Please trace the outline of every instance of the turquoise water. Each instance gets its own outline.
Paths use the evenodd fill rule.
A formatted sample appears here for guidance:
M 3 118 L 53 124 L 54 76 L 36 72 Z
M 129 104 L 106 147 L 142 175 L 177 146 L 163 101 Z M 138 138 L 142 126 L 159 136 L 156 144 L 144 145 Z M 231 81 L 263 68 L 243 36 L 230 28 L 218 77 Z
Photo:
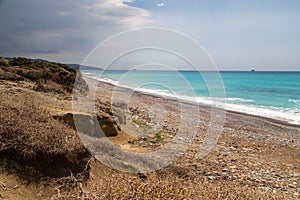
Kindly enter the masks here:
M 300 72 L 212 72 L 172 71 L 122 71 L 110 70 L 104 72 L 97 70 L 82 70 L 82 74 L 107 82 L 132 88 L 136 90 L 152 93 L 164 96 L 174 96 L 178 98 L 216 106 L 235 111 L 243 112 L 256 115 L 284 120 L 296 124 L 300 124 Z

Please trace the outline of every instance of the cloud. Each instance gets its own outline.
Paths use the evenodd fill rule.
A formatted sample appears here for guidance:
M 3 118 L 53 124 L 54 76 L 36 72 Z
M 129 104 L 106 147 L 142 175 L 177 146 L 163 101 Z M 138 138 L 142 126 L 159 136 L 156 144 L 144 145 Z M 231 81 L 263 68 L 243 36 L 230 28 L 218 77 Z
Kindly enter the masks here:
M 167 5 L 165 3 L 161 2 L 156 5 L 159 7 L 165 7 Z
M 133 0 L 103 0 L 101 1 L 96 1 L 92 4 L 84 7 L 89 11 L 94 13 L 99 19 L 99 20 L 103 20 L 116 23 L 124 26 L 133 28 L 141 26 L 147 24 L 151 22 L 148 18 L 150 15 L 148 11 L 139 8 L 133 7 L 131 7 L 123 3 L 129 2 L 133 2 Z
M 79 1 L 67 0 L 64 1 L 56 0 L 49 1 L 45 0 L 35 1 L 37 0 L 29 0 L 25 1 L 11 0 L 2 1 L 1 0 L 0 15 L 0 24 L 1 28 L 0 35 L 0 55 L 26 55 L 34 57 L 56 58 L 56 60 L 64 60 L 64 56 L 74 61 L 81 61 L 90 50 L 100 42 L 113 34 L 126 30 L 151 24 L 150 16 L 149 12 L 143 9 L 129 6 L 123 3 L 134 1 L 132 0 L 83 0 Z

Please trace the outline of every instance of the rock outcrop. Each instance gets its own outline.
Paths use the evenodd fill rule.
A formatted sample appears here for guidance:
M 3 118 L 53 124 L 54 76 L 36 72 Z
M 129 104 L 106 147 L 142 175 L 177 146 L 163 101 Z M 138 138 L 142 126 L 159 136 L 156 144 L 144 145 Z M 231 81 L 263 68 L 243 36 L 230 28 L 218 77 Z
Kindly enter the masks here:
M 83 113 L 75 113 L 77 114 L 69 113 L 63 113 L 65 114 L 61 114 L 53 116 L 54 118 L 62 121 L 67 124 L 81 133 L 87 134 L 87 135 L 99 138 L 106 136 L 108 137 L 117 136 L 118 134 L 121 130 L 119 126 L 117 124 L 112 116 L 105 113 L 99 113 L 96 115 L 91 115 Z

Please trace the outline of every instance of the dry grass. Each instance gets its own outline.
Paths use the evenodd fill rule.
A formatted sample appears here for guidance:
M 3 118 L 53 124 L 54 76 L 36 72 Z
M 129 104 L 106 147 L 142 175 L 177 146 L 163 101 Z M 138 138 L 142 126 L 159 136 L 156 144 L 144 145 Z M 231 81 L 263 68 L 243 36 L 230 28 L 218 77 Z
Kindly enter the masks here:
M 90 200 L 98 199 L 109 200 L 116 199 L 120 200 L 131 199 L 146 199 L 150 200 L 155 199 L 178 199 L 182 200 L 187 199 L 199 199 L 208 200 L 212 199 L 229 200 L 241 200 L 276 199 L 280 200 L 289 199 L 293 199 L 293 197 L 289 196 L 282 192 L 273 193 L 272 191 L 261 188 L 248 187 L 237 182 L 222 181 L 214 182 L 206 181 L 200 178 L 190 179 L 183 179 L 170 174 L 159 174 L 153 173 L 141 178 L 141 177 L 129 174 L 103 171 L 103 176 L 97 181 L 95 181 L 91 184 L 86 185 L 80 181 L 77 181 L 77 186 L 74 190 L 68 191 L 62 191 L 57 188 L 57 194 L 51 199 L 54 200 L 85 199 Z M 75 177 L 73 182 L 76 182 Z
M 27 166 L 34 168 L 33 171 L 37 171 L 40 176 L 51 176 L 58 177 L 70 175 L 70 171 L 74 173 L 78 173 L 82 172 L 87 162 L 88 152 L 81 143 L 75 131 L 71 129 L 66 125 L 53 119 L 49 114 L 41 109 L 33 100 L 34 99 L 19 98 L 11 93 L 6 94 L 1 94 L 0 99 L 0 156 L 2 163 L 10 170 L 17 169 L 16 164 L 24 166 L 19 168 L 22 175 L 24 172 L 23 167 Z M 12 167 L 12 160 L 14 164 Z

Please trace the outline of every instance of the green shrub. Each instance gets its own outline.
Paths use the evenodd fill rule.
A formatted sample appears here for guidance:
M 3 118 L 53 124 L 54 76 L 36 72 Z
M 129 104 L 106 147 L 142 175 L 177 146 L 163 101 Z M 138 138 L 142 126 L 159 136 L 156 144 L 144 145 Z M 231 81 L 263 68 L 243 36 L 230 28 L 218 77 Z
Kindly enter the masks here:
M 30 59 L 25 58 L 21 57 L 16 57 L 18 58 L 13 58 L 10 62 L 9 60 L 9 65 L 12 66 L 20 66 L 27 65 L 32 63 Z
M 84 80 L 83 80 L 79 70 L 73 69 L 68 66 L 64 64 L 49 62 L 32 62 L 30 59 L 18 57 L 19 58 L 14 58 L 9 62 L 5 61 L 5 59 L 0 59 L 0 66 L 9 66 L 8 68 L 4 67 L 3 70 L 4 70 L 0 79 L 5 79 L 9 72 L 11 78 L 13 74 L 17 75 L 18 79 L 23 78 L 27 80 L 33 81 L 41 85 L 37 87 L 39 90 L 44 90 L 44 88 L 49 88 L 46 86 L 42 87 L 42 85 L 48 83 L 46 82 L 52 81 L 58 85 L 51 87 L 51 89 L 47 89 L 47 91 L 54 91 L 54 87 L 62 88 L 68 92 L 72 92 L 74 86 L 75 80 L 79 82 L 78 90 L 81 93 L 86 93 L 88 87 Z M 77 78 L 77 73 L 80 75 Z
M 4 67 L 8 66 L 8 62 L 4 59 L 0 57 L 0 66 L 6 66 Z
M 52 71 L 50 70 L 44 70 L 42 73 L 43 78 L 46 79 L 52 79 L 54 75 Z

